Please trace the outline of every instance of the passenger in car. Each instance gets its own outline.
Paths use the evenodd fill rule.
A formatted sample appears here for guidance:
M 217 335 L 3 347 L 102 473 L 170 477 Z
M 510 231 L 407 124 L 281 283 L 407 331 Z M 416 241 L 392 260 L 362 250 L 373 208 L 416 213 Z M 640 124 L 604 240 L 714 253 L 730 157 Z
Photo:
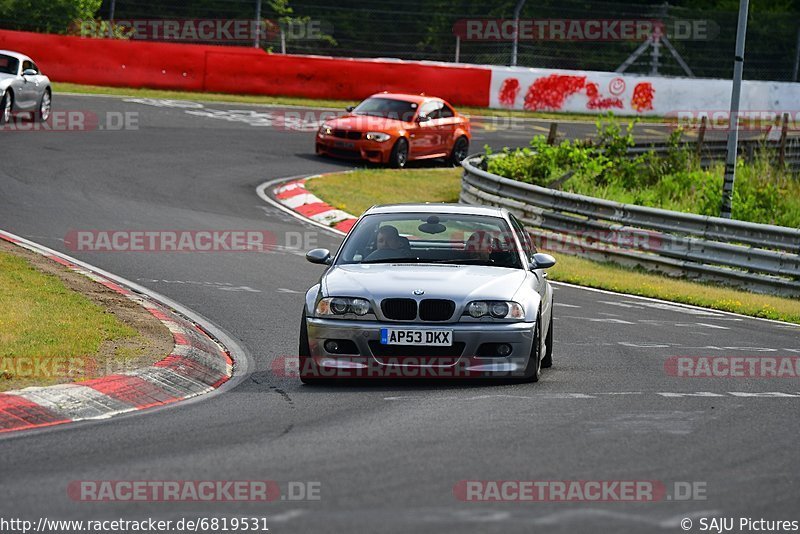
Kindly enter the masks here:
M 480 230 L 473 233 L 468 239 L 465 246 L 466 251 L 470 257 L 475 259 L 490 260 L 492 253 L 499 250 L 499 242 L 489 231 Z

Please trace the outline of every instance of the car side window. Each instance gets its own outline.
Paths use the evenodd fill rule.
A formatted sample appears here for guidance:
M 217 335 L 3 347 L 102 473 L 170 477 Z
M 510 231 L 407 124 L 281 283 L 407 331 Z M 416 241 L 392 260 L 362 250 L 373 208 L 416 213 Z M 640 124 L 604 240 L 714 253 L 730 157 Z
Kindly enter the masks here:
M 22 64 L 22 72 L 25 72 L 26 70 L 34 68 L 32 62 L 28 60 L 24 60 Z
M 40 74 L 40 70 L 39 69 L 35 63 L 31 62 L 31 68 L 38 74 Z
M 442 117 L 440 111 L 442 106 L 442 102 L 432 101 L 424 104 L 421 109 L 421 115 L 425 115 L 431 119 L 437 119 Z
M 446 104 L 443 104 L 443 105 L 440 111 L 441 115 L 441 118 L 450 118 L 454 117 L 455 113 L 454 113 L 453 109 Z
M 510 217 L 514 230 L 518 235 L 522 245 L 525 257 L 530 260 L 535 253 L 537 252 L 528 232 L 527 232 L 522 224 L 515 216 L 511 215 Z

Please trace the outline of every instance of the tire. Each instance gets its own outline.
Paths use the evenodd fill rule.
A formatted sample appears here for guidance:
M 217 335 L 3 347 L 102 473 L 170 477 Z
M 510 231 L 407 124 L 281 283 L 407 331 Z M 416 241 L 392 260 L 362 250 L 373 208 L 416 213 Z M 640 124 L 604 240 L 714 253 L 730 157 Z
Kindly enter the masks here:
M 464 136 L 458 138 L 454 144 L 450 155 L 447 162 L 453 166 L 459 166 L 468 154 L 469 148 L 469 140 Z
M 541 375 L 542 361 L 541 319 L 541 314 L 538 315 L 534 332 L 534 339 L 529 360 L 523 375 L 522 382 L 534 383 L 539 381 Z
M 11 118 L 12 114 L 13 106 L 13 95 L 9 89 L 3 95 L 0 101 L 0 124 L 5 124 L 9 122 Z
M 408 161 L 409 144 L 405 138 L 399 138 L 396 142 L 391 152 L 389 160 L 391 167 L 401 169 L 405 167 Z
M 43 94 L 40 100 L 38 108 L 34 115 L 37 122 L 46 122 L 49 118 L 51 114 L 52 106 L 52 94 L 50 89 L 48 87 Z
M 321 376 L 311 357 L 310 347 L 308 337 L 306 318 L 306 314 L 304 309 L 301 319 L 298 347 L 299 365 L 299 375 L 301 382 L 308 385 L 326 383 L 330 382 L 330 379 Z
M 552 360 L 553 350 L 553 315 L 551 309 L 551 313 L 549 323 L 548 332 L 545 340 L 546 348 L 544 356 L 542 359 L 542 368 L 551 368 L 553 364 L 553 358 Z

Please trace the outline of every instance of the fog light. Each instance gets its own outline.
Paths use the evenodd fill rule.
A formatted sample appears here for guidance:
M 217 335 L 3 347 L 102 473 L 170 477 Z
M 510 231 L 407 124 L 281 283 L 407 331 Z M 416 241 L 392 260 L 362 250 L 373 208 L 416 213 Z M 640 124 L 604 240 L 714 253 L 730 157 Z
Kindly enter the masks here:
M 332 353 L 336 353 L 340 350 L 339 344 L 337 341 L 333 340 L 328 340 L 324 343 L 324 347 L 327 352 Z
M 497 354 L 501 356 L 505 357 L 511 354 L 512 350 L 511 346 L 507 344 L 499 344 L 497 348 Z

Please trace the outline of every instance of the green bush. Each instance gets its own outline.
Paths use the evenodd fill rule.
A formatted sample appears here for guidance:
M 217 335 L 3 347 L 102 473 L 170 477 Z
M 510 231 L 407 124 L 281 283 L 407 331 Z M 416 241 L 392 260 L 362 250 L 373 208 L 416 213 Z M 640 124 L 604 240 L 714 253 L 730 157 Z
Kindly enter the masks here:
M 532 139 L 529 147 L 503 150 L 502 157 L 488 158 L 488 171 L 506 177 L 528 183 L 621 202 L 718 217 L 721 205 L 724 165 L 720 163 L 704 170 L 692 148 L 681 143 L 681 130 L 674 130 L 668 138 L 668 150 L 664 153 L 646 152 L 632 158 L 626 155 L 633 143 L 633 121 L 624 129 L 610 117 L 601 117 L 597 122 L 597 142 L 565 140 L 559 145 L 548 145 L 545 136 L 537 136 Z M 757 153 L 753 162 L 738 161 L 733 203 L 733 215 L 735 219 L 800 228 L 800 181 L 774 162 L 766 150 Z M 487 146 L 487 155 L 492 153 Z

